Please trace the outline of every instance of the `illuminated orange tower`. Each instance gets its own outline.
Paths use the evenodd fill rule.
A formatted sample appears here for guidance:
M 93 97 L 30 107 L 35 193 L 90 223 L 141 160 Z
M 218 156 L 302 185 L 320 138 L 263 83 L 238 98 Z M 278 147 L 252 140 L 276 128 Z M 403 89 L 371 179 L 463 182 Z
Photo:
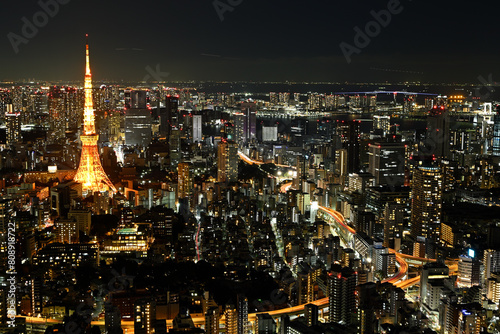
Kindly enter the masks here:
M 97 143 L 98 139 L 95 129 L 92 90 L 92 78 L 90 69 L 89 56 L 88 35 L 86 35 L 87 39 L 86 46 L 86 67 L 84 88 L 85 92 L 84 117 L 84 126 L 83 133 L 80 137 L 82 144 L 82 149 L 79 167 L 73 180 L 82 184 L 83 193 L 88 194 L 93 192 L 110 190 L 116 193 L 116 189 L 111 182 L 105 172 L 101 164 Z

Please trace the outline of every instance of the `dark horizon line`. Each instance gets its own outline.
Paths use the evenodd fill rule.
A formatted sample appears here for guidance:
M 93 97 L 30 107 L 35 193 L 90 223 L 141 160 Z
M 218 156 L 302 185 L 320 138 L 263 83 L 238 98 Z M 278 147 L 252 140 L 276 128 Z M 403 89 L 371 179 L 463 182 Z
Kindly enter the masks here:
M 420 81 L 369 81 L 363 82 L 357 81 L 353 82 L 345 81 L 318 81 L 314 80 L 310 81 L 287 81 L 257 80 L 202 80 L 198 79 L 162 81 L 158 82 L 158 81 L 145 82 L 141 80 L 115 79 L 99 79 L 93 78 L 93 83 L 97 82 L 122 83 L 153 84 L 182 83 L 241 83 L 264 84 L 286 84 L 290 85 L 305 84 L 315 84 L 320 85 L 324 84 L 347 85 L 378 85 L 382 84 L 389 85 L 438 85 L 451 86 L 455 85 L 472 86 L 485 86 L 484 84 L 476 82 L 442 82 Z M 83 83 L 83 80 L 69 80 L 65 79 L 47 80 L 32 80 L 28 79 L 6 80 L 0 80 L 0 85 L 19 84 L 31 84 L 54 83 Z M 500 86 L 500 82 L 494 82 L 494 84 L 490 84 L 486 86 L 496 87 Z

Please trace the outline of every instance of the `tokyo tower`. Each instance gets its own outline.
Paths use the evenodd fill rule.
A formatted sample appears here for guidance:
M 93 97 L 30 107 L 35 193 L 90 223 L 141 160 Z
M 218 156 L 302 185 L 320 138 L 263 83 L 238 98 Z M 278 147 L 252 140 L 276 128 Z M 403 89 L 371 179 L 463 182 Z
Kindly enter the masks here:
M 83 133 L 80 137 L 82 144 L 82 148 L 80 162 L 78 169 L 73 180 L 82 184 L 82 190 L 84 194 L 88 194 L 99 191 L 105 191 L 110 190 L 116 193 L 116 189 L 111 182 L 105 172 L 101 164 L 97 143 L 98 139 L 95 129 L 92 90 L 92 79 L 89 60 L 89 54 L 88 35 L 86 35 L 87 39 L 86 44 L 86 67 L 84 89 L 85 94 L 84 115 L 84 126 Z

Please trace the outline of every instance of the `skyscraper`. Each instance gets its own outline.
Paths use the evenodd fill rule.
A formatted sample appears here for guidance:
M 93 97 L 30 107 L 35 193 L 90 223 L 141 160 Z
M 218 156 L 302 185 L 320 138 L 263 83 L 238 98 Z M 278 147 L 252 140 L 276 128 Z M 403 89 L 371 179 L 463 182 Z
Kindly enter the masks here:
M 86 56 L 85 91 L 84 124 L 83 135 L 79 136 L 82 142 L 82 149 L 79 168 L 73 180 L 82 184 L 82 189 L 84 194 L 94 193 L 92 192 L 110 190 L 116 193 L 116 189 L 111 182 L 105 172 L 101 164 L 99 153 L 97 145 L 98 137 L 95 130 L 92 90 L 92 77 L 90 69 L 88 40 L 86 46 Z
M 493 123 L 494 121 L 493 128 L 493 133 L 492 152 L 493 156 L 500 156 L 500 106 L 497 106 L 496 114 L 493 118 Z
M 217 162 L 218 174 L 218 182 L 236 182 L 238 179 L 238 147 L 237 143 L 233 141 L 229 141 L 224 139 L 219 143 L 218 148 Z
M 332 269 L 328 277 L 329 307 L 329 322 L 342 322 L 345 324 L 351 324 L 355 314 L 356 302 L 356 295 L 355 295 L 357 275 L 353 270 L 347 267 L 342 268 L 340 265 L 334 264 L 336 265 L 332 265 Z
M 442 206 L 442 174 L 440 168 L 431 166 L 418 166 L 414 172 L 412 188 L 411 223 L 411 235 L 415 238 L 420 237 L 429 238 L 437 241 L 439 237 L 439 229 L 441 220 Z
M 372 174 L 375 178 L 375 185 L 388 185 L 394 187 L 403 185 L 405 180 L 405 145 L 401 142 L 384 142 L 380 141 L 369 145 L 369 167 L 368 172 Z
M 192 128 L 192 143 L 201 142 L 203 138 L 202 135 L 202 115 L 193 115 L 192 119 L 193 123 Z
M 237 297 L 237 311 L 238 315 L 237 328 L 237 333 L 240 334 L 247 334 L 248 320 L 248 300 L 244 295 L 240 294 Z
M 381 130 L 383 133 L 384 136 L 390 132 L 390 116 L 378 115 L 374 115 L 373 118 L 373 130 Z
M 450 139 L 449 118 L 448 113 L 444 106 L 439 106 L 435 105 L 429 112 L 427 119 L 427 132 L 425 144 L 425 148 L 423 151 L 424 155 L 439 157 L 440 158 L 448 158 L 450 151 Z
M 219 311 L 218 307 L 211 307 L 206 311 L 205 316 L 205 330 L 206 334 L 218 334 L 219 332 Z
M 178 117 L 179 95 L 170 95 L 170 94 L 166 96 L 165 103 L 165 109 L 160 110 L 160 132 L 162 136 L 166 136 L 167 139 L 173 127 L 178 127 Z
M 256 103 L 248 101 L 250 102 L 245 102 L 241 104 L 241 112 L 244 114 L 245 120 L 244 137 L 245 135 L 246 142 L 250 142 L 256 139 L 257 106 Z
M 351 121 L 338 121 L 337 126 L 337 133 L 341 139 L 342 147 L 347 150 L 347 173 L 355 173 L 359 171 L 360 161 L 360 120 L 353 120 Z
M 6 114 L 5 112 L 6 134 L 6 143 L 10 145 L 20 141 L 21 139 L 21 119 L 20 114 L 19 112 L 15 113 L 13 112 L 11 113 L 7 112 Z
M 185 198 L 191 198 L 192 194 L 192 190 L 193 184 L 191 169 L 191 163 L 187 162 L 182 162 L 178 164 L 178 199 Z
M 128 146 L 133 146 L 146 147 L 150 144 L 152 135 L 152 120 L 151 115 L 149 110 L 145 108 L 141 109 L 137 108 L 130 108 L 125 111 L 125 144 Z

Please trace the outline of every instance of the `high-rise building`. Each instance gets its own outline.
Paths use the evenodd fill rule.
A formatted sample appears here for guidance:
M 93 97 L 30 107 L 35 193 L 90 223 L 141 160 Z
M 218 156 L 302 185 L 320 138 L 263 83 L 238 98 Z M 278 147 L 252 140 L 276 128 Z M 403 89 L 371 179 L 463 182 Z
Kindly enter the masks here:
M 154 333 L 154 328 L 156 320 L 156 304 L 154 300 L 150 298 L 143 298 L 135 301 L 134 306 L 134 333 L 141 334 L 149 334 Z
M 383 213 L 384 237 L 384 241 L 383 245 L 386 247 L 396 249 L 397 251 L 400 249 L 401 243 L 403 236 L 403 230 L 404 208 L 402 204 L 391 202 L 386 204 Z
M 206 334 L 218 334 L 219 332 L 219 311 L 218 307 L 211 307 L 206 311 L 205 316 L 205 330 Z
M 355 173 L 359 171 L 360 163 L 360 120 L 353 120 L 351 121 L 337 121 L 337 135 L 339 135 L 341 139 L 342 147 L 347 150 L 347 173 Z
M 84 194 L 94 193 L 92 192 L 110 190 L 116 193 L 116 189 L 111 182 L 105 172 L 101 164 L 97 143 L 98 139 L 95 129 L 92 90 L 92 77 L 90 69 L 89 52 L 88 40 L 86 46 L 86 60 L 85 87 L 84 127 L 83 135 L 80 136 L 82 144 L 82 150 L 80 160 L 80 164 L 74 179 L 77 183 L 82 183 L 82 189 Z
M 124 94 L 125 102 L 125 109 L 146 109 L 147 107 L 147 91 L 141 90 L 131 90 L 127 89 L 129 90 L 125 90 Z
M 227 334 L 238 334 L 238 314 L 236 306 L 233 304 L 227 304 L 225 308 L 225 329 Z
M 237 143 L 233 141 L 224 140 L 219 143 L 218 148 L 217 164 L 218 172 L 218 182 L 236 182 L 238 179 L 238 147 Z
M 417 167 L 414 172 L 412 186 L 411 223 L 411 234 L 414 238 L 421 237 L 428 238 L 438 242 L 442 210 L 442 176 L 441 169 L 437 167 L 421 165 Z
M 263 126 L 262 129 L 262 141 L 265 142 L 274 142 L 278 140 L 278 127 L 276 126 Z
M 167 138 L 170 134 L 171 129 L 178 126 L 178 121 L 179 95 L 172 95 L 168 94 L 165 99 L 165 109 L 160 110 L 160 133 Z
M 422 303 L 427 305 L 436 303 L 435 296 L 430 288 L 433 286 L 437 286 L 442 283 L 443 279 L 449 278 L 449 268 L 445 264 L 440 262 L 435 263 L 429 263 L 423 266 L 420 278 L 420 299 Z M 432 284 L 433 282 L 438 284 Z M 439 297 L 437 301 L 439 303 Z
M 192 142 L 195 143 L 200 142 L 203 140 L 202 131 L 202 115 L 193 115 L 193 119 L 192 134 Z
M 342 322 L 346 324 L 351 324 L 353 321 L 353 316 L 355 315 L 356 301 L 356 295 L 355 295 L 357 276 L 353 270 L 347 267 L 342 268 L 340 265 L 333 265 L 328 277 L 328 281 L 329 311 L 329 322 Z
M 450 148 L 450 123 L 448 113 L 444 106 L 439 106 L 435 105 L 429 112 L 427 119 L 427 132 L 426 136 L 425 147 L 422 153 L 428 156 L 434 156 L 438 158 L 449 158 Z
M 240 294 L 237 297 L 237 312 L 238 316 L 237 325 L 237 334 L 247 334 L 248 332 L 248 300 L 244 295 Z
M 314 326 L 318 324 L 319 309 L 317 305 L 313 304 L 309 303 L 311 304 L 306 304 L 304 307 L 304 314 L 307 326 Z
M 472 256 L 463 255 L 459 257 L 458 268 L 457 287 L 467 287 L 469 288 L 475 285 L 480 285 L 480 262 Z
M 384 142 L 380 141 L 369 145 L 369 167 L 368 172 L 372 174 L 375 178 L 375 184 L 378 185 L 400 186 L 404 184 L 405 178 L 405 145 L 401 142 Z
M 152 134 L 152 120 L 150 111 L 147 109 L 130 108 L 125 111 L 125 145 L 130 146 L 148 147 L 151 142 Z
M 19 112 L 15 112 L 17 113 L 5 113 L 6 133 L 6 143 L 10 145 L 19 142 L 21 139 L 21 117 Z
M 191 163 L 187 162 L 182 162 L 178 164 L 178 199 L 185 198 L 191 198 L 193 189 L 193 183 L 191 167 Z
M 256 334 L 275 334 L 276 332 L 276 324 L 272 317 L 267 313 L 259 313 L 261 314 L 257 314 L 256 326 L 257 330 L 256 329 Z
M 500 106 L 497 106 L 496 114 L 493 118 L 493 133 L 492 152 L 493 156 L 500 156 Z
M 251 142 L 256 140 L 256 134 L 257 112 L 257 106 L 255 102 L 249 102 L 251 101 L 242 103 L 240 108 L 242 113 L 243 113 L 246 120 L 245 124 L 244 135 L 246 142 Z
M 390 116 L 378 115 L 374 115 L 373 118 L 373 129 L 376 130 L 380 130 L 382 131 L 382 135 L 386 135 L 391 132 L 390 131 Z

